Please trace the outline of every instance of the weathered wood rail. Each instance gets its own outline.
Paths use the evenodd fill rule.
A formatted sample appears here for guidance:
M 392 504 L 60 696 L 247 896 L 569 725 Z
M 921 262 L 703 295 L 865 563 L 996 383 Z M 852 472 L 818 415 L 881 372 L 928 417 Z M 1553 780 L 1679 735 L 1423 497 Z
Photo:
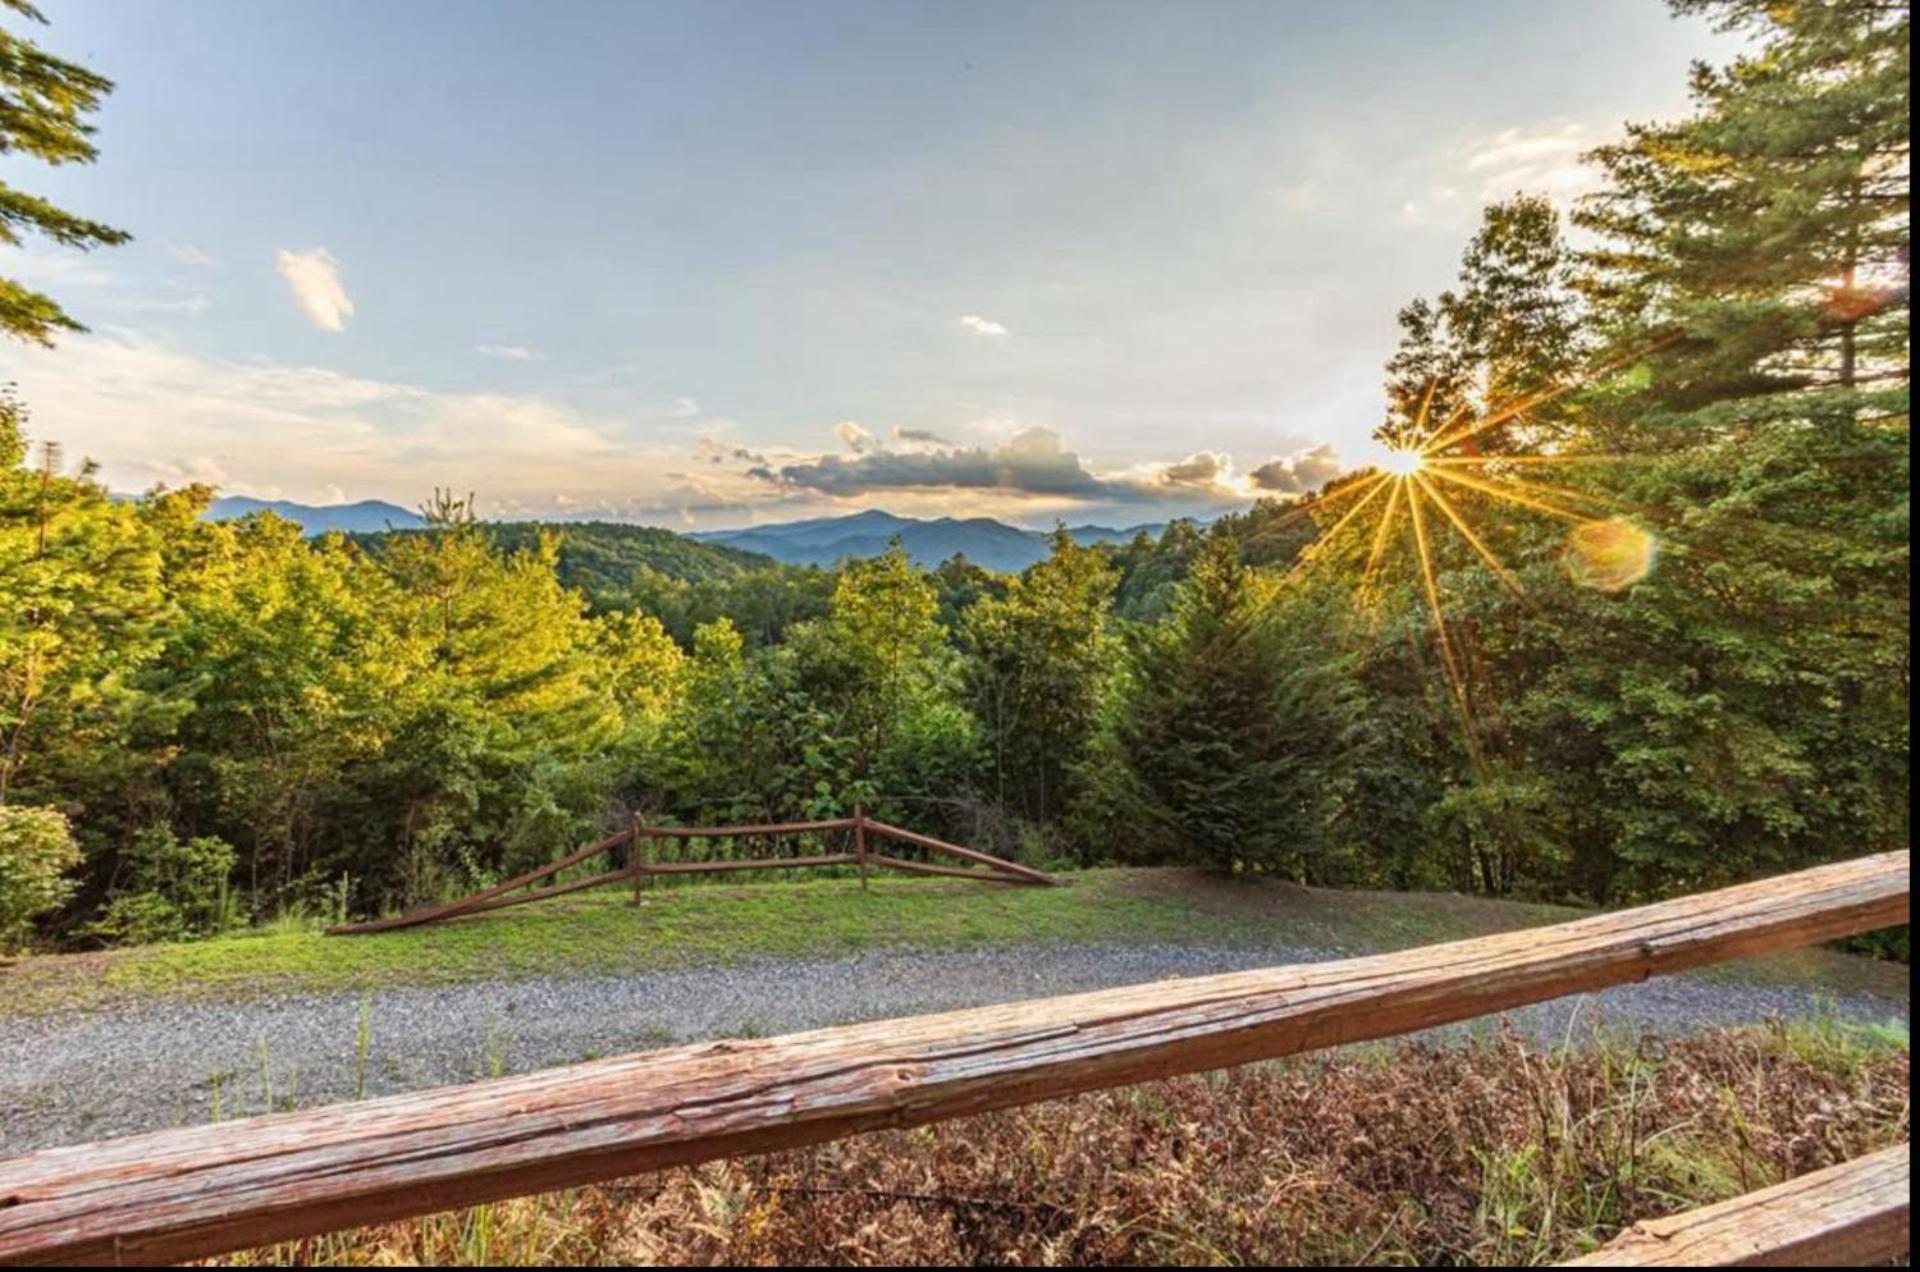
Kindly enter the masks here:
M 327 929 L 329 935 L 356 935 L 396 930 L 472 915 L 629 880 L 636 889 L 650 877 L 756 870 L 798 869 L 850 865 L 858 869 L 864 886 L 869 866 L 994 883 L 1051 884 L 1057 882 L 1043 872 L 979 851 L 873 819 L 857 809 L 853 817 L 784 823 L 700 827 L 648 825 L 636 818 L 625 829 L 538 868 L 462 898 L 362 922 L 338 924 Z M 660 862 L 642 859 L 643 848 L 652 840 L 736 839 L 847 832 L 852 851 L 797 856 L 723 860 Z M 868 837 L 879 836 L 983 867 L 976 869 L 918 862 L 871 850 Z M 626 846 L 628 864 L 589 877 L 538 887 L 534 886 L 598 855 L 611 853 Z
M 0 1262 L 146 1262 L 175 1260 L 665 1167 L 815 1143 L 881 1127 L 909 1126 L 1116 1085 L 1389 1036 L 1587 990 L 1855 934 L 1907 920 L 1909 855 L 1901 851 L 1563 924 L 1383 955 L 1210 976 L 749 1041 L 686 1046 L 437 1090 L 55 1149 L 0 1161 Z
M 1910 1145 L 1903 1144 L 1724 1202 L 1667 1218 L 1637 1223 L 1602 1249 L 1563 1266 L 1869 1266 L 1905 1255 L 1909 1250 Z

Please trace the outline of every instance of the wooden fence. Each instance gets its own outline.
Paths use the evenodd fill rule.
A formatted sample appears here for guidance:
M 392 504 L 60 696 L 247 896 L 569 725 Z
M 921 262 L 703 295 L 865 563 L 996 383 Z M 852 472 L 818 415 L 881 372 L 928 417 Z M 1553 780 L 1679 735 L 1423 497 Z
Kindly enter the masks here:
M 641 885 L 654 877 L 741 871 L 853 866 L 865 887 L 869 867 L 995 883 L 1048 885 L 1056 882 L 1044 873 L 998 857 L 870 818 L 857 808 L 853 817 L 802 822 L 709 827 L 646 825 L 636 816 L 627 828 L 539 868 L 459 899 L 369 921 L 336 925 L 327 929 L 329 935 L 351 935 L 388 931 L 473 915 L 630 880 L 637 902 Z M 740 859 L 659 861 L 647 850 L 659 840 L 756 839 L 845 832 L 849 851 Z M 564 871 L 626 847 L 626 865 L 562 883 L 544 883 Z M 872 848 L 874 838 L 896 841 L 929 856 L 940 855 L 984 868 L 942 865 Z
M 0 1161 L 0 1262 L 141 1263 L 181 1259 L 666 1167 L 817 1143 L 872 1129 L 915 1125 L 1107 1087 L 1384 1037 L 1715 962 L 1830 940 L 1907 921 L 1909 854 L 1900 851 L 1568 923 L 1364 958 L 1215 975 L 757 1040 L 683 1046 L 460 1086 L 54 1149 Z M 1799 1180 L 1740 1202 L 1633 1229 L 1601 1262 L 1658 1262 L 1662 1252 L 1706 1259 L 1848 1261 L 1890 1257 L 1906 1250 L 1905 1150 Z

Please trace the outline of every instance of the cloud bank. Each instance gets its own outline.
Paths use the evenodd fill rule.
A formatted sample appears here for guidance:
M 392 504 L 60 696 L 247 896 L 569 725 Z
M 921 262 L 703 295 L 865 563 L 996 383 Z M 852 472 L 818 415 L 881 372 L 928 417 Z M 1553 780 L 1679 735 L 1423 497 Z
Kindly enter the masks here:
M 604 518 L 694 528 L 838 513 L 879 505 L 909 515 L 985 515 L 1030 525 L 1113 516 L 1128 522 L 1219 513 L 1264 495 L 1295 496 L 1340 471 L 1339 457 L 1326 445 L 1241 472 L 1226 453 L 1200 450 L 1172 460 L 1107 469 L 1080 455 L 1052 428 L 997 419 L 959 426 L 984 440 L 956 444 L 923 427 L 874 428 L 850 419 L 831 427 L 835 443 L 824 452 L 756 444 L 734 437 L 731 421 L 702 413 L 693 398 L 667 396 L 614 413 L 593 412 L 542 395 L 485 390 L 449 391 L 314 367 L 236 362 L 193 355 L 164 340 L 108 331 L 65 341 L 57 352 L 26 350 L 8 370 L 34 408 L 35 433 L 101 462 L 103 479 L 120 491 L 199 481 L 258 497 L 321 500 L 378 498 L 414 505 L 435 485 L 477 490 L 484 515 L 499 517 Z

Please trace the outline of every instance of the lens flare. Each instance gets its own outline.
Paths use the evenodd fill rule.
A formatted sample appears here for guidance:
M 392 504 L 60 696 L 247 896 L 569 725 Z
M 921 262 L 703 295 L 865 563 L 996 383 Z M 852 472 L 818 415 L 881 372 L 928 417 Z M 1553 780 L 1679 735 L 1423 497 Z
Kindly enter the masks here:
M 1644 579 L 1651 573 L 1657 558 L 1657 540 L 1651 535 L 1626 518 L 1610 518 L 1578 524 L 1568 534 L 1561 561 L 1569 576 L 1578 584 L 1605 592 L 1621 591 Z
M 1468 758 L 1478 770 L 1484 758 L 1469 680 L 1477 663 L 1467 632 L 1456 632 L 1450 623 L 1437 551 L 1450 531 L 1501 584 L 1533 606 L 1517 573 L 1500 560 L 1486 530 L 1487 513 L 1499 507 L 1569 525 L 1561 560 L 1567 575 L 1579 585 L 1607 592 L 1620 592 L 1647 577 L 1655 563 L 1658 546 L 1654 536 L 1620 513 L 1627 508 L 1608 496 L 1539 480 L 1552 466 L 1619 461 L 1619 455 L 1558 453 L 1513 454 L 1500 447 L 1489 453 L 1486 440 L 1507 425 L 1528 425 L 1535 410 L 1627 367 L 1678 337 L 1668 336 L 1647 348 L 1610 359 L 1562 383 L 1488 409 L 1475 419 L 1464 408 L 1445 420 L 1429 420 L 1435 387 L 1429 386 L 1406 433 L 1379 446 L 1368 470 L 1319 494 L 1272 522 L 1261 534 L 1271 534 L 1308 516 L 1321 528 L 1294 566 L 1294 572 L 1350 565 L 1358 601 L 1371 630 L 1376 630 L 1391 563 L 1411 557 L 1414 587 L 1431 621 L 1432 641 L 1461 729 Z

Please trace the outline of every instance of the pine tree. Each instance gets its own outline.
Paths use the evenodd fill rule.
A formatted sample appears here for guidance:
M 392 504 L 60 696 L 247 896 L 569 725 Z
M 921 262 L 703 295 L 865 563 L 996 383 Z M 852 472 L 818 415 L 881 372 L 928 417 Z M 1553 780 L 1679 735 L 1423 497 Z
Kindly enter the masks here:
M 98 152 L 91 139 L 95 127 L 88 120 L 114 86 L 109 79 L 50 53 L 0 27 L 0 155 L 26 155 L 52 165 L 93 162 Z M 64 246 L 83 249 L 126 242 L 128 233 L 68 212 L 46 200 L 0 182 L 0 243 L 19 247 L 26 232 L 38 233 Z M 19 339 L 50 346 L 57 331 L 85 331 L 52 298 L 0 277 L 0 331 Z M 44 23 L 46 18 L 27 0 L 0 0 L 0 5 L 29 20 Z
M 1785 4 L 1751 0 L 1673 0 L 1678 13 L 1714 15 L 1723 29 L 1754 33 L 1759 47 L 1722 70 L 1696 64 L 1691 82 L 1696 114 L 1677 123 L 1633 126 L 1625 142 L 1595 152 L 1612 186 L 1588 202 L 1578 219 L 1608 241 L 1592 256 L 1598 292 L 1608 300 L 1616 318 L 1648 328 L 1677 325 L 1688 338 L 1658 359 L 1663 399 L 1681 406 L 1801 389 L 1906 382 L 1909 306 L 1910 15 L 1907 5 L 1876 0 L 1824 0 Z
M 1675 7 L 1756 35 L 1755 49 L 1725 69 L 1694 69 L 1695 114 L 1677 123 L 1633 127 L 1624 143 L 1598 152 L 1611 186 L 1587 204 L 1579 219 L 1605 240 L 1589 257 L 1599 318 L 1622 343 L 1667 341 L 1621 384 L 1588 397 L 1611 449 L 1636 453 L 1592 478 L 1662 540 L 1652 577 L 1616 599 L 1567 591 L 1547 623 L 1510 608 L 1481 628 L 1482 645 L 1501 644 L 1513 718 L 1531 770 L 1554 775 L 1581 890 L 1618 899 L 1680 889 L 1906 842 L 1909 681 L 1907 249 L 1907 8 L 1855 0 L 1818 3 L 1682 0 Z
M 1166 622 L 1135 632 L 1121 695 L 1101 757 L 1107 769 L 1090 780 L 1088 802 L 1101 804 L 1115 845 L 1222 868 L 1249 867 L 1311 878 L 1333 806 L 1329 772 L 1338 766 L 1346 743 L 1344 703 L 1338 678 L 1326 660 L 1324 637 L 1310 622 L 1279 622 L 1274 584 L 1242 563 L 1232 534 L 1220 530 L 1208 536 Z

